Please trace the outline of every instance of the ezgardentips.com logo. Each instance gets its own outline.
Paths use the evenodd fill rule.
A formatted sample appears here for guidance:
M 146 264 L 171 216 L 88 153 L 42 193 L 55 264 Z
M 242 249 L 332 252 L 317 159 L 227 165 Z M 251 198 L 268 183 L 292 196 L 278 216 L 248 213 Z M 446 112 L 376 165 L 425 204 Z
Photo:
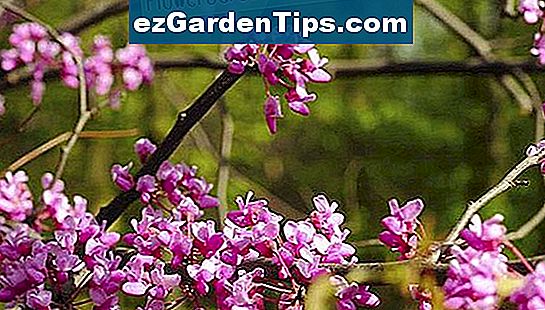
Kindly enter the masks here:
M 245 43 L 294 43 L 385 44 L 413 44 L 412 0 L 391 0 L 375 1 L 367 0 L 307 1 L 294 3 L 286 0 L 267 1 L 247 0 L 130 0 L 130 43 L 190 44 Z

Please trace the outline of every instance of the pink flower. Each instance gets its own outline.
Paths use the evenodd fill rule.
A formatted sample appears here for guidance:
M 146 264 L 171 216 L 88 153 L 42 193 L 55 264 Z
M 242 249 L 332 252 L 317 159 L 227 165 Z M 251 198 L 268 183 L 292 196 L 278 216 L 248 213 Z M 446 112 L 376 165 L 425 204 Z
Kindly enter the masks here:
M 111 170 L 113 182 L 123 191 L 127 191 L 131 189 L 135 186 L 134 178 L 129 171 L 132 167 L 132 163 L 127 164 L 129 165 L 123 166 L 117 164 L 113 165 Z
M 150 156 L 155 152 L 157 148 L 155 144 L 152 143 L 149 139 L 145 138 L 142 138 L 135 142 L 134 148 L 135 152 L 139 158 L 141 163 L 145 163 L 149 157 Z
M 487 220 L 482 223 L 480 216 L 476 214 L 472 218 L 468 229 L 463 230 L 460 235 L 468 244 L 470 246 L 475 249 L 485 251 L 499 251 L 502 243 L 505 240 L 506 228 L 502 223 L 504 219 L 502 215 L 498 214 Z
M 510 301 L 516 304 L 519 310 L 532 310 L 545 309 L 545 262 L 540 262 L 536 267 L 534 272 L 527 275 L 524 280 L 524 284 L 513 293 L 510 297 Z
M 341 310 L 355 310 L 359 307 L 374 308 L 380 306 L 380 299 L 373 293 L 369 291 L 369 286 L 363 285 L 356 283 L 349 283 L 343 278 L 339 276 L 330 276 L 330 282 L 337 290 L 336 295 L 338 299 L 336 309 Z
M 264 112 L 268 128 L 271 134 L 277 133 L 277 119 L 282 118 L 283 116 L 281 111 L 281 107 L 280 102 L 278 96 L 268 96 L 265 102 L 264 107 Z
M 265 118 L 271 135 L 277 132 L 276 120 L 282 116 L 279 95 L 271 93 L 271 86 L 284 87 L 284 97 L 291 111 L 307 117 L 310 113 L 308 103 L 316 100 L 316 95 L 308 92 L 306 88 L 308 83 L 325 83 L 331 81 L 331 75 L 322 68 L 328 63 L 327 58 L 322 58 L 313 44 L 269 44 L 265 45 L 257 44 L 235 44 L 226 50 L 225 57 L 229 64 L 228 69 L 231 73 L 242 74 L 248 66 L 257 65 L 259 72 L 263 74 L 267 98 L 264 107 Z
M 0 211 L 4 213 L 8 219 L 23 222 L 31 212 L 33 208 L 32 195 L 27 185 L 28 177 L 24 171 L 19 171 L 14 174 L 11 171 L 6 173 L 3 179 L 0 179 Z
M 507 275 L 507 257 L 497 252 L 484 252 L 469 247 L 463 250 L 456 246 L 451 249 L 455 258 L 451 261 L 447 275 L 448 277 L 443 287 L 445 298 L 444 306 L 448 309 L 495 309 L 498 302 L 497 286 L 498 280 L 502 277 Z
M 381 222 L 382 225 L 386 230 L 379 235 L 379 240 L 393 251 L 398 251 L 401 255 L 397 258 L 401 260 L 409 259 L 415 256 L 418 243 L 418 237 L 416 233 L 416 229 L 419 223 L 417 218 L 424 208 L 424 204 L 422 200 L 418 199 L 408 201 L 404 206 L 400 208 L 396 199 L 389 200 L 389 204 L 391 216 L 384 218 Z
M 543 14 L 542 7 L 540 4 L 540 0 L 521 0 L 519 3 L 518 10 L 523 14 L 524 18 L 524 19 L 527 23 L 532 24 L 537 23 L 539 19 L 543 17 Z

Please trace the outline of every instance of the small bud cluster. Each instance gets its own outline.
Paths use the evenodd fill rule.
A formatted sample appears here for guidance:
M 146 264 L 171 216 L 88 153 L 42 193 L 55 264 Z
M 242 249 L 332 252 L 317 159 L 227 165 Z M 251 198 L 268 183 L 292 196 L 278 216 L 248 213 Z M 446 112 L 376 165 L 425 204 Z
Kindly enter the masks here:
M 90 56 L 85 57 L 78 38 L 69 33 L 64 33 L 57 39 L 51 37 L 46 28 L 36 23 L 29 22 L 15 25 L 8 41 L 13 48 L 0 52 L 1 68 L 5 71 L 12 71 L 18 68 L 24 68 L 32 75 L 31 88 L 31 98 L 35 106 L 41 104 L 46 86 L 43 78 L 47 70 L 58 69 L 64 85 L 70 88 L 79 88 L 78 67 L 75 57 L 82 59 L 87 87 L 99 96 L 108 96 L 110 105 L 114 107 L 118 106 L 121 92 L 125 90 L 132 91 L 137 89 L 144 83 L 151 83 L 154 74 L 152 62 L 148 56 L 144 47 L 140 45 L 130 45 L 115 52 L 108 38 L 100 35 L 95 37 Z M 5 111 L 4 100 L 0 95 L 0 115 Z M 122 82 L 117 82 L 116 76 Z
M 236 74 L 242 74 L 248 66 L 256 65 L 264 81 L 267 98 L 264 105 L 264 114 L 269 131 L 273 134 L 277 132 L 277 120 L 283 117 L 280 101 L 280 96 L 273 91 L 273 87 L 283 90 L 283 96 L 287 103 L 290 110 L 300 115 L 307 116 L 311 113 L 307 104 L 316 100 L 316 94 L 307 92 L 307 83 L 326 83 L 331 81 L 331 76 L 323 68 L 329 60 L 320 56 L 316 47 L 312 44 L 235 44 L 228 48 L 225 54 L 225 58 L 229 63 L 229 72 Z

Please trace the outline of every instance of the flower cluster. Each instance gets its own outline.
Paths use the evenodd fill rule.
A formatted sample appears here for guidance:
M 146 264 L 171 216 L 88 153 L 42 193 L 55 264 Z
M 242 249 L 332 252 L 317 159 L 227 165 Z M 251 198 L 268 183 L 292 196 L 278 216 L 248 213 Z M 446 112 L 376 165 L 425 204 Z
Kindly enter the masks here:
M 424 208 L 424 204 L 422 200 L 418 199 L 408 201 L 401 209 L 397 200 L 393 199 L 389 201 L 389 206 L 391 215 L 383 219 L 381 223 L 385 230 L 379 236 L 380 241 L 393 251 L 396 251 L 400 253 L 399 260 L 404 260 L 412 258 L 416 255 L 416 251 L 418 243 L 418 236 L 416 230 L 419 225 L 418 217 Z
M 125 277 L 121 271 L 117 270 L 121 258 L 112 251 L 121 236 L 116 233 L 106 232 L 103 225 L 99 225 L 92 214 L 87 212 L 87 201 L 79 196 L 75 196 L 72 204 L 64 192 L 64 185 L 62 181 L 54 181 L 52 174 L 46 174 L 42 179 L 43 190 L 40 201 L 33 206 L 31 194 L 26 184 L 28 180 L 24 172 L 8 173 L 2 183 L 3 192 L 6 199 L 6 206 L 12 206 L 9 211 L 3 210 L 10 221 L 2 220 L 0 226 L 1 241 L 0 246 L 0 301 L 8 303 L 14 307 L 18 304 L 24 304 L 29 308 L 42 310 L 51 309 L 52 297 L 61 294 L 75 274 L 88 274 L 91 279 L 89 283 L 89 292 L 96 309 L 117 309 L 117 293 Z M 30 226 L 20 222 L 28 216 L 31 211 L 36 219 Z M 45 232 L 53 230 L 52 238 L 47 240 Z
M 526 276 L 524 284 L 513 293 L 510 298 L 510 301 L 518 305 L 518 310 L 530 310 L 545 309 L 545 262 L 541 262 L 536 266 L 535 271 Z
M 307 92 L 307 83 L 328 83 L 332 78 L 323 68 L 328 62 L 327 58 L 322 58 L 313 44 L 235 44 L 227 49 L 225 57 L 229 64 L 228 68 L 231 73 L 242 74 L 248 66 L 256 65 L 264 80 L 267 98 L 264 105 L 264 111 L 266 122 L 270 132 L 274 134 L 277 130 L 277 119 L 283 117 L 280 101 L 280 96 L 270 88 L 275 87 L 283 90 L 283 96 L 287 102 L 289 109 L 298 114 L 306 116 L 311 112 L 307 104 L 316 100 L 316 94 Z
M 531 24 L 535 24 L 543 20 L 544 14 L 545 3 L 540 0 L 520 0 L 518 9 L 523 16 L 526 23 Z M 537 56 L 540 64 L 545 64 L 545 39 L 542 30 L 539 30 L 534 37 L 534 46 L 531 50 L 531 53 L 535 56 Z M 540 29 L 544 29 L 541 26 Z
M 124 166 L 117 164 L 112 167 L 112 177 L 114 182 L 121 190 L 126 191 L 135 188 L 141 195 L 141 201 L 145 204 L 152 203 L 158 203 L 161 198 L 165 198 L 174 206 L 185 206 L 180 210 L 187 216 L 191 216 L 196 219 L 202 215 L 200 210 L 194 203 L 198 204 L 200 208 L 208 208 L 217 207 L 219 203 L 217 199 L 209 194 L 212 189 L 212 185 L 202 178 L 197 176 L 197 168 L 188 166 L 182 163 L 174 164 L 169 161 L 165 161 L 160 166 L 155 176 L 149 175 L 145 175 L 137 179 L 129 172 L 133 165 L 132 162 Z M 142 138 L 135 143 L 135 151 L 141 163 L 144 164 L 148 158 L 157 148 L 152 142 L 145 138 Z
M 32 195 L 27 185 L 28 177 L 24 171 L 20 171 L 16 173 L 7 172 L 4 178 L 0 180 L 0 210 L 5 217 L 10 220 L 20 221 L 24 221 L 31 211 L 33 207 Z
M 120 96 L 122 90 L 134 91 L 139 88 L 142 83 L 150 83 L 153 78 L 153 66 L 143 46 L 137 45 L 131 45 L 118 50 L 115 54 L 109 39 L 103 36 L 96 36 L 92 48 L 92 55 L 86 58 L 80 46 L 79 38 L 67 33 L 63 33 L 60 38 L 55 39 L 51 37 L 45 28 L 39 24 L 30 22 L 15 25 L 9 40 L 12 48 L 1 52 L 1 68 L 5 71 L 11 71 L 21 67 L 26 68 L 32 76 L 31 89 L 31 97 L 34 104 L 40 105 L 45 90 L 44 75 L 47 70 L 58 69 L 64 84 L 71 89 L 79 86 L 78 67 L 75 57 L 82 59 L 87 86 L 99 96 L 109 95 L 110 104 L 114 106 L 118 105 Z M 115 86 L 116 81 L 115 76 L 119 75 L 121 82 L 119 86 Z M 0 112 L 4 112 L 4 104 L 0 101 Z
M 498 281 L 502 278 L 508 276 L 507 257 L 502 254 L 502 243 L 505 239 L 506 230 L 502 223 L 503 219 L 502 215 L 497 215 L 483 222 L 477 214 L 472 219 L 468 229 L 464 230 L 461 235 L 468 245 L 466 250 L 454 245 L 451 250 L 454 257 L 450 264 L 446 281 L 443 287 L 445 298 L 444 306 L 449 309 L 495 309 L 499 301 L 498 292 Z
M 199 251 L 207 257 L 203 263 L 188 266 L 189 275 L 197 282 L 195 286 L 200 294 L 207 294 L 210 290 L 210 283 L 214 289 L 219 309 L 231 309 L 235 307 L 248 307 L 244 309 L 264 309 L 263 304 L 254 302 L 268 292 L 281 293 L 278 302 L 280 309 L 302 309 L 303 301 L 299 299 L 299 291 L 319 276 L 328 275 L 330 270 L 323 265 L 328 263 L 341 264 L 349 264 L 357 261 L 354 248 L 344 242 L 350 231 L 340 228 L 345 218 L 335 210 L 339 207 L 337 203 L 328 201 L 322 194 L 314 198 L 315 211 L 307 219 L 296 222 L 290 220 L 281 225 L 282 217 L 270 211 L 266 200 L 253 200 L 253 193 L 249 192 L 246 198 L 238 197 L 236 201 L 239 209 L 228 213 L 223 231 L 219 236 L 211 224 L 197 238 L 212 247 Z M 351 285 L 346 284 L 340 288 L 337 295 L 339 299 L 338 304 L 339 309 L 355 309 L 355 305 L 377 306 L 379 302 L 377 297 L 369 291 L 367 286 Z M 274 274 L 264 274 L 260 271 L 251 275 L 236 273 L 237 268 L 259 260 L 266 259 L 272 261 Z M 224 240 L 211 241 L 215 236 Z
M 168 303 L 175 303 L 177 299 L 172 292 L 179 291 L 183 297 L 197 305 L 201 299 L 209 299 L 215 295 L 217 309 L 265 309 L 264 299 L 275 297 L 280 309 L 302 309 L 304 301 L 300 292 L 318 277 L 331 275 L 325 264 L 350 264 L 356 262 L 355 248 L 345 242 L 351 231 L 341 227 L 344 222 L 344 216 L 338 212 L 338 204 L 321 195 L 314 198 L 315 210 L 304 220 L 283 222 L 283 217 L 269 210 L 267 199 L 254 199 L 252 191 L 245 197 L 237 197 L 236 204 L 238 208 L 227 213 L 222 230 L 217 228 L 215 222 L 204 219 L 205 210 L 218 205 L 217 199 L 210 195 L 211 186 L 203 179 L 196 176 L 196 169 L 182 164 L 174 164 L 166 160 L 154 176 L 147 175 L 136 178 L 130 174 L 132 162 L 125 166 L 117 165 L 112 168 L 113 181 L 123 190 L 137 190 L 140 194 L 140 200 L 144 205 L 141 218 L 131 220 L 132 231 L 123 236 L 122 241 L 138 253 L 130 258 L 123 270 L 126 278 L 120 289 L 129 296 L 143 296 L 147 299 L 143 309 L 161 309 Z M 355 309 L 356 305 L 374 307 L 379 304 L 378 297 L 369 291 L 367 286 L 347 283 L 342 277 L 336 276 L 338 304 L 339 309 Z M 135 145 L 135 150 L 140 161 L 144 164 L 156 150 L 156 146 L 147 139 L 139 139 Z M 255 268 L 248 272 L 248 266 L 264 260 L 269 261 L 270 268 Z

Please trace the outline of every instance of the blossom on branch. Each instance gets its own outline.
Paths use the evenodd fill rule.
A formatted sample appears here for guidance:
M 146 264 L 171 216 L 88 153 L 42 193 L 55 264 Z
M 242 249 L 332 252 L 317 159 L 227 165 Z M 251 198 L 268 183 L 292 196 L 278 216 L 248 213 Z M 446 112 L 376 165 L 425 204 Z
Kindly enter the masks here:
M 314 44 L 235 44 L 226 50 L 225 57 L 229 64 L 228 69 L 231 73 L 242 74 L 248 67 L 255 66 L 263 77 L 266 93 L 266 100 L 264 106 L 265 119 L 270 133 L 274 134 L 277 130 L 277 120 L 283 117 L 279 97 L 282 92 L 290 110 L 295 113 L 306 117 L 311 113 L 307 104 L 316 100 L 316 94 L 307 92 L 307 84 L 314 83 L 326 83 L 331 81 L 331 76 L 323 67 L 328 63 L 328 59 L 320 56 L 318 51 Z M 278 92 L 273 91 L 278 88 Z
M 530 310 L 545 309 L 545 262 L 540 262 L 536 267 L 534 272 L 530 273 L 525 277 L 524 284 L 513 293 L 510 297 L 510 301 L 518 305 L 518 310 Z
M 497 215 L 483 222 L 477 214 L 472 219 L 469 229 L 464 230 L 460 236 L 469 244 L 465 250 L 457 246 L 452 246 L 451 251 L 454 256 L 450 263 L 446 281 L 443 287 L 445 298 L 444 306 L 448 309 L 495 309 L 499 301 L 498 290 L 498 282 L 503 278 L 509 276 L 507 264 L 507 257 L 501 253 L 502 249 L 502 242 L 505 238 L 506 229 L 502 224 L 503 219 L 502 215 Z
M 82 61 L 86 85 L 91 90 L 98 96 L 107 96 L 111 107 L 119 106 L 119 98 L 122 91 L 135 91 L 144 83 L 148 84 L 152 82 L 154 73 L 153 64 L 146 51 L 142 45 L 130 45 L 115 52 L 110 41 L 107 37 L 99 35 L 95 37 L 91 50 L 93 54 L 86 58 L 81 46 L 80 39 L 69 33 L 64 33 L 58 38 L 52 38 L 44 26 L 33 22 L 14 25 L 9 41 L 12 48 L 0 52 L 1 69 L 8 72 L 23 67 L 28 70 L 32 77 L 31 86 L 31 97 L 34 105 L 39 105 L 42 101 L 46 86 L 44 80 L 45 71 L 58 69 L 62 80 L 65 86 L 71 88 L 78 88 L 80 83 L 78 66 L 76 57 Z M 0 115 L 4 113 L 3 102 L 0 102 Z M 115 82 L 119 80 L 123 82 Z
M 418 236 L 416 230 L 419 225 L 418 217 L 424 208 L 423 200 L 417 199 L 406 202 L 404 206 L 400 208 L 397 199 L 392 199 L 388 202 L 390 209 L 390 216 L 382 219 L 381 224 L 386 230 L 379 234 L 379 240 L 393 251 L 396 251 L 400 253 L 399 260 L 404 260 L 412 258 L 416 255 L 416 251 L 418 244 Z

